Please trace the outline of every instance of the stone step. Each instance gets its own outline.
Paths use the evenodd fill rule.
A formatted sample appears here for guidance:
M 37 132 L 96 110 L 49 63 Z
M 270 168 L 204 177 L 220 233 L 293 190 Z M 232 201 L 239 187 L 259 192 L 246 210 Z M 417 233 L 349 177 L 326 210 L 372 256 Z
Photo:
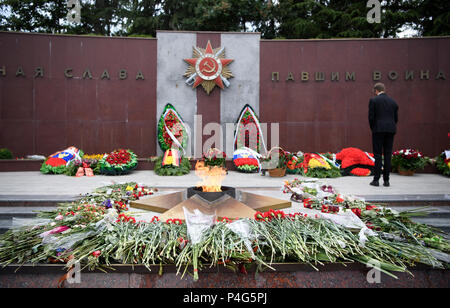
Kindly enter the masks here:
M 12 219 L 4 219 L 0 217 L 0 234 L 2 234 L 6 232 L 6 231 L 12 227 Z
M 69 195 L 0 195 L 0 209 L 3 207 L 56 207 L 60 203 L 71 202 L 75 200 L 80 197 Z
M 421 209 L 419 208 L 421 207 L 411 206 L 387 206 L 390 208 L 399 212 L 415 210 L 415 209 L 419 209 L 419 212 L 425 212 L 428 214 L 423 217 L 434 218 L 450 218 L 450 206 L 436 206 L 428 207 Z

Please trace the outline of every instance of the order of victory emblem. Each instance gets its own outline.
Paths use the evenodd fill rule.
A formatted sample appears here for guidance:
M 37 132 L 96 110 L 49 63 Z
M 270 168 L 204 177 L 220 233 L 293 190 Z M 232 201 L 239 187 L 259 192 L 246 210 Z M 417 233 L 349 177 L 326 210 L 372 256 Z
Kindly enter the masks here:
M 224 47 L 213 49 L 209 40 L 205 49 L 197 47 L 193 47 L 193 58 L 185 59 L 183 60 L 189 64 L 184 76 L 188 78 L 185 82 L 195 88 L 200 85 L 202 86 L 208 95 L 209 95 L 216 85 L 224 90 L 224 86 L 229 87 L 230 83 L 228 79 L 234 76 L 232 74 L 227 66 L 234 60 L 232 59 L 225 59 L 225 49 Z

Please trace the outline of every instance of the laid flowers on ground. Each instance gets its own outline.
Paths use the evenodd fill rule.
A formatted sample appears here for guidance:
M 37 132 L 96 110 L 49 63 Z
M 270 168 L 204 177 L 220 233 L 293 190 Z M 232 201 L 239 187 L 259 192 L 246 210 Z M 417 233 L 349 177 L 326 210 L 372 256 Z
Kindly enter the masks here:
M 70 162 L 76 159 L 80 161 L 84 154 L 83 151 L 75 147 L 72 146 L 64 150 L 59 151 L 50 155 L 50 156 L 46 158 L 41 166 L 40 171 L 45 174 L 61 174 L 65 173 Z
M 303 169 L 303 175 L 308 177 L 323 178 L 329 178 L 340 177 L 341 175 L 339 167 L 336 166 L 335 163 L 328 158 L 324 155 L 316 153 L 305 153 L 301 165 Z
M 69 269 L 76 262 L 80 262 L 83 268 L 107 270 L 112 264 L 141 264 L 150 269 L 150 265 L 174 264 L 183 277 L 193 266 L 195 278 L 203 267 L 225 266 L 244 273 L 247 265 L 256 264 L 258 269 L 269 268 L 276 262 L 302 262 L 318 270 L 318 265 L 331 262 L 359 262 L 365 264 L 375 260 L 379 262 L 381 271 L 393 276 L 395 272 L 408 272 L 408 267 L 421 263 L 440 268 L 449 266 L 431 249 L 446 253 L 450 252 L 450 245 L 437 231 L 425 225 L 412 222 L 409 217 L 421 214 L 416 211 L 399 212 L 349 196 L 340 194 L 331 186 L 298 179 L 285 183 L 285 192 L 296 192 L 305 206 L 303 211 L 287 214 L 279 209 L 256 213 L 254 219 L 232 219 L 224 217 L 211 220 L 211 224 L 202 229 L 201 235 L 194 238 L 186 222 L 178 219 L 162 221 L 155 217 L 149 221 L 139 221 L 127 208 L 130 201 L 156 191 L 146 186 L 135 183 L 116 184 L 100 188 L 74 202 L 61 204 L 53 211 L 39 213 L 36 222 L 11 230 L 0 236 L 0 265 L 7 265 L 13 263 L 65 263 Z M 345 226 L 338 220 L 343 217 L 361 223 L 357 229 Z M 340 211 L 333 211 L 332 206 L 338 207 Z M 325 211 L 322 205 L 328 205 Z
M 336 160 L 339 164 L 340 162 L 341 174 L 344 175 L 367 176 L 371 175 L 375 165 L 374 161 L 374 154 L 366 152 L 358 148 L 350 147 L 348 148 L 343 148 L 340 152 L 336 154 Z
M 183 157 L 181 152 L 175 149 L 170 149 L 165 151 L 165 153 L 161 156 L 157 157 L 153 160 L 155 163 L 154 171 L 157 175 L 162 176 L 180 176 L 184 175 L 189 174 L 191 167 L 191 163 L 187 157 Z
M 314 181 L 303 181 L 295 178 L 293 181 L 286 181 L 282 192 L 291 194 L 291 200 L 297 202 L 303 203 L 304 208 L 317 210 L 323 213 L 330 213 L 334 214 L 343 213 L 350 211 L 354 214 L 370 229 L 380 231 L 389 237 L 395 236 L 407 242 L 417 243 L 420 239 L 422 246 L 428 245 L 430 247 L 434 247 L 425 243 L 425 238 L 430 243 L 432 238 L 439 238 L 438 242 L 445 243 L 439 246 L 441 250 L 446 252 L 450 251 L 450 246 L 443 236 L 442 232 L 432 227 L 414 222 L 409 218 L 417 216 L 425 216 L 427 213 L 426 208 L 417 209 L 408 211 L 398 212 L 387 207 L 380 205 L 369 203 L 358 197 L 339 194 L 332 186 L 326 185 L 321 185 Z

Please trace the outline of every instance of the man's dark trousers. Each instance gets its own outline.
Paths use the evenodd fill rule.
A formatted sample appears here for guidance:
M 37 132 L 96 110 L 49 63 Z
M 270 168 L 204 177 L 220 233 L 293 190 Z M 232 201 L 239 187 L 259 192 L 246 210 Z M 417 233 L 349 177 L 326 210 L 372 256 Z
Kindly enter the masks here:
M 380 179 L 382 166 L 382 155 L 384 155 L 383 178 L 384 182 L 389 182 L 389 176 L 391 168 L 391 160 L 393 145 L 394 137 L 395 133 L 378 132 L 374 132 L 372 135 L 373 150 L 375 161 L 374 180 L 378 181 Z

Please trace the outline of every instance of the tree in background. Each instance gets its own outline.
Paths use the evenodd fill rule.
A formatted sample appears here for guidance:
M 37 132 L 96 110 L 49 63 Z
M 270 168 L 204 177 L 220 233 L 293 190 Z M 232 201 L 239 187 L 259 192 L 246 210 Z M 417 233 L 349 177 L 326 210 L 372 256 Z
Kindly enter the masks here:
M 60 22 L 66 17 L 68 9 L 65 7 L 68 0 L 57 0 L 53 1 L 39 0 L 34 1 L 28 0 L 19 1 L 17 0 L 2 0 L 0 3 L 0 30 L 36 32 L 59 33 L 66 27 Z
M 81 0 L 81 23 L 77 25 L 67 22 L 66 17 L 68 11 L 67 0 L 0 0 L 0 30 L 57 33 L 134 36 L 155 36 L 157 30 L 220 31 L 259 31 L 265 39 L 284 38 L 292 39 L 299 38 L 390 37 L 395 37 L 406 26 L 416 29 L 420 35 L 428 36 L 450 35 L 450 13 L 448 0 L 381 0 L 381 23 L 369 23 L 366 18 L 368 13 L 367 0 L 205 0 Z
M 122 5 L 120 10 L 123 24 L 122 35 L 130 35 L 134 36 L 147 35 L 156 36 L 156 30 L 161 29 L 160 24 L 161 6 L 163 1 L 159 0 L 142 0 L 124 1 L 122 0 Z
M 367 14 L 369 10 L 366 0 L 330 0 L 326 1 L 308 0 L 299 1 L 291 0 L 280 0 L 277 9 L 276 15 L 280 24 L 278 36 L 289 38 L 333 38 L 356 37 L 374 38 L 379 37 L 395 37 L 403 26 L 413 21 L 415 15 L 413 9 L 416 7 L 409 1 L 393 0 L 387 1 L 383 1 L 381 8 L 382 12 L 381 23 L 369 23 L 367 20 Z
M 450 35 L 450 0 L 420 0 L 416 7 L 416 18 L 414 21 L 414 27 L 418 30 L 420 35 L 425 36 L 437 36 Z

